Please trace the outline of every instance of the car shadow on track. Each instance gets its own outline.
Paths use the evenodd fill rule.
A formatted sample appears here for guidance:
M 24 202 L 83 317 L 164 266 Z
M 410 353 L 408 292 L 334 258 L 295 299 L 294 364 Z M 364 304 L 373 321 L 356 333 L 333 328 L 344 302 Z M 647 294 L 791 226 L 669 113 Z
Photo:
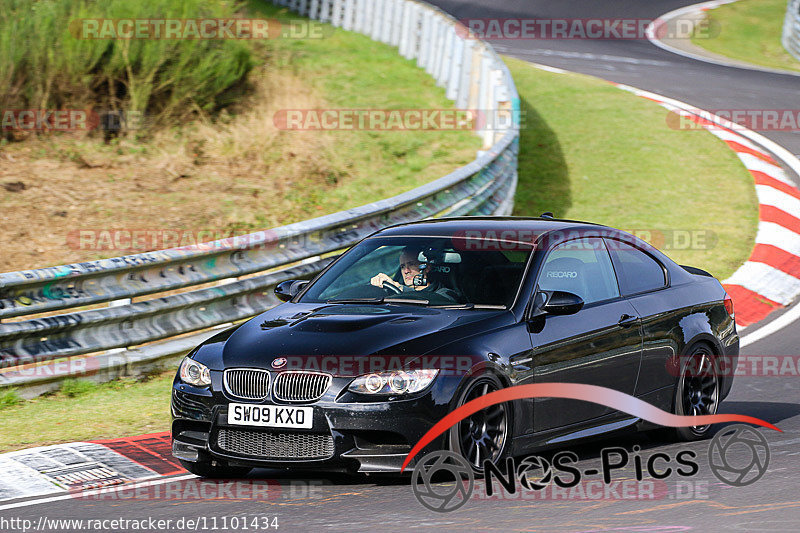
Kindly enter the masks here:
M 562 217 L 572 205 L 569 171 L 558 137 L 543 118 L 525 98 L 521 98 L 520 107 L 521 112 L 520 141 L 518 160 L 518 184 L 515 196 L 514 216 L 538 216 L 547 210 Z

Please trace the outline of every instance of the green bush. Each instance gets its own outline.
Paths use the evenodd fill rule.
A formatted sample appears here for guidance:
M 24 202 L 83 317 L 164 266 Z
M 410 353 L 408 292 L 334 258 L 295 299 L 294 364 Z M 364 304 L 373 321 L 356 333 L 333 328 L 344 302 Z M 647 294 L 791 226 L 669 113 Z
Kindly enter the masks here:
M 60 388 L 60 392 L 67 397 L 72 398 L 84 395 L 93 392 L 98 389 L 98 384 L 89 380 L 68 378 L 63 381 Z
M 15 389 L 4 389 L 0 390 L 0 409 L 14 406 L 23 403 L 22 398 L 18 394 Z
M 80 39 L 80 19 L 150 19 L 227 18 L 235 14 L 238 4 L 229 0 L 0 0 L 0 109 L 82 109 L 92 105 L 97 110 L 120 110 L 144 113 L 155 122 L 164 122 L 200 111 L 210 112 L 225 104 L 255 64 L 249 43 L 240 40 L 179 39 Z

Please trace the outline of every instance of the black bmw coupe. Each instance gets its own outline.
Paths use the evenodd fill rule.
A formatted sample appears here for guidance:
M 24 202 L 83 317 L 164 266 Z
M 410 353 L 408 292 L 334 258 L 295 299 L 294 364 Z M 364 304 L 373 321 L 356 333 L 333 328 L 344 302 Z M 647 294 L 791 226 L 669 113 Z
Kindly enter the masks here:
M 700 269 L 680 266 L 650 245 L 630 234 L 601 225 L 548 218 L 470 217 L 430 220 L 392 226 L 370 235 L 337 258 L 313 279 L 284 281 L 274 291 L 284 303 L 201 344 L 182 361 L 171 392 L 173 453 L 192 474 L 214 477 L 240 476 L 254 467 L 336 469 L 361 472 L 398 472 L 411 447 L 442 417 L 474 398 L 505 387 L 529 383 L 566 382 L 599 385 L 631 395 L 679 415 L 714 414 L 732 387 L 732 378 L 718 371 L 720 359 L 735 367 L 739 344 L 731 300 L 717 279 Z M 496 404 L 457 423 L 424 451 L 447 448 L 467 458 L 477 469 L 488 459 L 497 463 L 505 457 L 625 429 L 650 429 L 649 423 L 603 405 L 567 399 L 545 398 Z M 709 426 L 674 429 L 680 439 L 703 438 Z

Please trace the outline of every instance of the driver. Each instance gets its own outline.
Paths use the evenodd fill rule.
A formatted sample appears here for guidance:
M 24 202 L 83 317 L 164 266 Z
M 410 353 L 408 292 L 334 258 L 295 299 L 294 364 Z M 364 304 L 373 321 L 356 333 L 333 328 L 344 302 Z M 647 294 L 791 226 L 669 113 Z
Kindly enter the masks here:
M 399 262 L 400 270 L 403 280 L 403 285 L 384 273 L 380 273 L 370 279 L 370 283 L 375 286 L 383 288 L 385 284 L 389 284 L 393 286 L 400 292 L 408 292 L 413 290 L 420 291 L 432 291 L 444 297 L 453 301 L 458 301 L 458 293 L 436 282 L 423 285 L 415 285 L 414 281 L 417 276 L 421 276 L 422 271 L 419 257 L 422 252 L 421 248 L 415 248 L 411 246 L 407 246 L 402 251 L 399 257 Z

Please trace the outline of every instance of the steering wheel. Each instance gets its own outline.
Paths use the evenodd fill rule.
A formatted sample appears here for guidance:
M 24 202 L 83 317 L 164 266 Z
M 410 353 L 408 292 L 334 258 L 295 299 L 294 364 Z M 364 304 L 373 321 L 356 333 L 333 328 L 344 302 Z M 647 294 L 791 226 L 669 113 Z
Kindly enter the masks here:
M 397 295 L 403 293 L 402 289 L 391 283 L 385 282 L 382 285 L 383 290 L 389 295 Z

